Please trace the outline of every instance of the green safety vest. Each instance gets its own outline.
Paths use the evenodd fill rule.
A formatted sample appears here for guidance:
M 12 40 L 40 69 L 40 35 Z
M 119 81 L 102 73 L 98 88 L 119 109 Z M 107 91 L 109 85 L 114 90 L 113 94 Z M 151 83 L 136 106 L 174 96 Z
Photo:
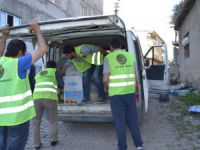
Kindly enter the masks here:
M 81 61 L 77 61 L 74 59 L 71 60 L 72 62 L 75 66 L 78 71 L 82 73 L 91 68 L 91 64 L 89 64 L 89 63 L 85 61 L 86 62 Z
M 84 45 L 91 46 L 93 45 L 87 44 L 83 44 L 83 45 L 77 46 L 75 47 L 76 53 L 80 56 L 84 58 L 84 60 L 91 64 L 98 65 L 103 65 L 103 60 L 104 62 L 103 58 L 103 54 L 99 51 L 88 55 L 84 56 L 81 54 L 81 50 L 82 46 Z
M 18 58 L 1 57 L 0 60 L 0 126 L 13 126 L 21 124 L 32 119 L 36 115 L 35 113 L 34 104 L 32 98 L 32 93 L 30 87 L 29 80 L 27 75 L 25 79 L 20 79 L 18 75 Z
M 36 100 L 42 99 L 53 100 L 58 100 L 57 87 L 57 82 L 55 74 L 56 73 L 56 69 L 52 68 L 47 68 L 37 74 L 35 78 L 36 82 L 34 91 L 33 95 L 33 99 Z
M 76 45 L 75 50 L 78 56 L 82 57 L 85 61 L 86 62 L 80 62 L 73 59 L 74 60 L 71 60 L 74 64 L 77 70 L 82 73 L 90 68 L 91 68 L 91 64 L 98 65 L 103 65 L 103 54 L 100 52 L 99 51 L 95 53 L 84 56 L 81 53 L 81 49 L 83 45 L 79 45 L 81 46 L 77 46 Z M 90 46 L 89 44 L 86 45 Z
M 113 96 L 114 95 L 122 95 L 126 94 L 135 93 L 135 75 L 134 64 L 134 60 L 133 55 L 125 51 L 119 49 L 111 53 L 106 56 L 107 57 L 110 70 L 109 81 L 109 86 L 108 84 L 109 90 L 109 95 Z

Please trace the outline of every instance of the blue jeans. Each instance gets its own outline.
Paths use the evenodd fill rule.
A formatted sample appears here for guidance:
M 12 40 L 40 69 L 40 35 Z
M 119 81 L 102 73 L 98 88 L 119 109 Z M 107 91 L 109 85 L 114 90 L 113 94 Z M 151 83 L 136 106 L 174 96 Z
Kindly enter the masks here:
M 135 98 L 135 94 L 124 94 L 126 95 L 122 95 L 110 96 L 110 103 L 113 117 L 117 133 L 118 142 L 118 146 L 119 150 L 127 150 L 126 131 L 126 125 L 127 125 L 131 133 L 131 135 L 134 141 L 135 147 L 142 146 L 142 142 L 141 138 L 140 131 L 137 118 L 137 114 Z
M 29 121 L 28 121 L 24 123 L 19 125 L 13 126 L 0 126 L 0 150 L 24 150 L 28 139 L 29 129 Z
M 96 65 L 92 65 L 90 69 L 89 69 L 83 73 L 83 85 L 84 99 L 88 99 L 90 98 L 90 94 L 91 80 L 92 74 L 94 79 L 94 80 L 98 93 L 98 97 L 100 98 L 104 97 L 103 79 L 103 65 L 98 66 Z

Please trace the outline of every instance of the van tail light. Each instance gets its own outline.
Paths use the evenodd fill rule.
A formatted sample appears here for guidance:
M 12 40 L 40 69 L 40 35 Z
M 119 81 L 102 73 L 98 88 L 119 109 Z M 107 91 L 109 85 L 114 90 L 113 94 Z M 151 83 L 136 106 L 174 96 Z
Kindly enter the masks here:
M 138 85 L 138 81 L 136 79 L 136 86 L 135 93 L 136 99 L 136 103 L 139 103 L 139 96 Z

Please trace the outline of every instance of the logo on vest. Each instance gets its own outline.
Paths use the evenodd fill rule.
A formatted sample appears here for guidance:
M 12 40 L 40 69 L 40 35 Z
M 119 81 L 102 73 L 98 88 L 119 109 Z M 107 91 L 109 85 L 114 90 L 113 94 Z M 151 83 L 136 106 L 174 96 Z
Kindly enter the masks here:
M 118 54 L 116 58 L 119 64 L 123 65 L 127 62 L 127 58 L 122 54 Z
M 4 69 L 2 65 L 0 65 L 0 78 L 2 78 L 4 73 Z
M 47 74 L 48 72 L 49 71 L 45 70 L 39 73 L 41 74 L 39 75 L 43 76 Z

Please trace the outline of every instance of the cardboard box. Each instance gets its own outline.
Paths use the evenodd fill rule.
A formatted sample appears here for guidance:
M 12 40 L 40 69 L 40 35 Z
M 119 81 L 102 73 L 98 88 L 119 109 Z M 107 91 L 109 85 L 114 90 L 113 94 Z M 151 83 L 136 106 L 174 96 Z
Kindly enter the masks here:
M 65 86 L 64 87 L 64 102 L 65 104 L 74 105 L 78 104 L 82 101 L 83 97 L 83 91 L 82 76 L 65 76 L 64 79 Z

